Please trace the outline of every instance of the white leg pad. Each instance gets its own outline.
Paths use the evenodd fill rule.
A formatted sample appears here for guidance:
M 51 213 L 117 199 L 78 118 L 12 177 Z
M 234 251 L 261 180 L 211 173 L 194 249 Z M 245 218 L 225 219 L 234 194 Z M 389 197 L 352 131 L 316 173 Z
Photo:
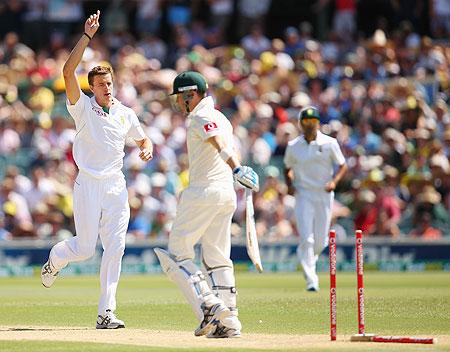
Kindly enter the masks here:
M 223 268 L 212 269 L 208 271 L 208 273 L 211 284 L 212 289 L 219 299 L 223 300 L 225 304 L 230 310 L 232 314 L 221 323 L 227 327 L 239 330 L 241 329 L 241 324 L 238 318 L 237 299 L 237 291 L 235 287 L 235 279 L 233 269 L 228 267 L 221 267 Z
M 159 248 L 155 248 L 154 250 L 160 262 L 162 268 L 169 278 L 176 283 L 191 306 L 200 323 L 203 319 L 203 314 L 202 305 L 209 307 L 220 302 L 220 301 L 211 290 L 207 283 L 203 274 L 195 264 L 190 260 L 184 260 L 177 263 L 168 252 Z

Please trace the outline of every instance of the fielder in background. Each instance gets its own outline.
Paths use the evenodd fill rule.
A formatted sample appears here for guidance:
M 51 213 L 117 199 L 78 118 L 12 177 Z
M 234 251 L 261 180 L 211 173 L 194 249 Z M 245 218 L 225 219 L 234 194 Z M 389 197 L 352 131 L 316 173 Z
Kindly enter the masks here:
M 231 249 L 231 220 L 236 207 L 236 196 L 233 180 L 254 191 L 259 191 L 259 177 L 250 167 L 240 165 L 234 149 L 232 125 L 220 111 L 215 109 L 213 98 L 207 95 L 207 82 L 199 72 L 187 71 L 178 75 L 173 82 L 172 106 L 187 115 L 187 145 L 189 164 L 189 186 L 182 193 L 177 212 L 169 238 L 168 252 L 161 249 L 154 249 L 165 273 L 177 284 L 192 307 L 200 324 L 193 334 L 197 336 L 205 335 L 210 338 L 222 338 L 241 337 L 241 324 L 238 318 L 234 270 L 230 257 Z M 202 261 L 207 272 L 209 283 L 194 261 L 195 256 L 194 247 L 198 242 L 202 246 Z
M 74 186 L 73 202 L 76 236 L 58 243 L 51 249 L 48 260 L 44 265 L 41 272 L 42 284 L 48 288 L 53 284 L 59 271 L 69 263 L 87 259 L 94 255 L 99 234 L 103 248 L 103 253 L 100 271 L 100 286 L 101 290 L 96 329 L 107 329 L 124 328 L 124 322 L 115 317 L 116 301 L 116 292 L 121 269 L 121 263 L 125 245 L 125 237 L 130 215 L 127 190 L 124 176 L 122 172 L 125 142 L 127 137 L 133 138 L 141 151 L 139 155 L 143 161 L 148 161 L 152 158 L 153 148 L 151 141 L 147 138 L 134 111 L 123 105 L 113 97 L 113 73 L 109 67 L 96 66 L 88 74 L 89 86 L 94 96 L 90 98 L 81 91 L 75 71 L 88 44 L 99 28 L 100 11 L 86 19 L 83 34 L 72 51 L 64 66 L 63 71 L 66 89 L 68 111 L 74 120 L 77 131 L 73 147 L 73 155 L 79 170 Z
M 316 270 L 316 263 L 319 255 L 328 244 L 328 235 L 331 219 L 331 210 L 336 186 L 347 170 L 344 157 L 336 139 L 319 132 L 320 120 L 319 112 L 315 107 L 309 106 L 299 112 L 299 124 L 303 132 L 300 136 L 289 142 L 284 156 L 285 170 L 285 178 L 290 194 L 295 194 L 296 203 L 295 212 L 297 227 L 300 237 L 300 243 L 296 251 L 306 279 L 308 291 L 319 291 L 319 282 Z M 335 165 L 338 165 L 337 173 L 334 173 Z

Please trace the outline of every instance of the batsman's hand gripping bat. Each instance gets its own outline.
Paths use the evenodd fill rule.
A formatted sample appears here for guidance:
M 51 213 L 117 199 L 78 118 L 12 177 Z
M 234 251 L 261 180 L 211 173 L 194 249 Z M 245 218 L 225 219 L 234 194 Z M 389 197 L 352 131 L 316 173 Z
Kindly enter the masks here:
M 257 270 L 261 273 L 263 269 L 261 261 L 255 224 L 254 215 L 254 210 L 252 193 L 252 189 L 245 188 L 246 204 L 246 242 L 247 252 L 249 257 L 255 266 Z

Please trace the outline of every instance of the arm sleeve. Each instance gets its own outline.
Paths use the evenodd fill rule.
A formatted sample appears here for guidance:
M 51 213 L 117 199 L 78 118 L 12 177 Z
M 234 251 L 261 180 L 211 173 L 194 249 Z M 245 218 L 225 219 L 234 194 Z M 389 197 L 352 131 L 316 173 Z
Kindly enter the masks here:
M 204 141 L 210 138 L 211 137 L 225 133 L 225 131 L 224 126 L 221 126 L 219 122 L 207 117 L 199 117 L 195 122 L 194 126 L 193 126 L 196 132 L 201 138 Z
M 135 140 L 142 140 L 146 138 L 145 132 L 144 132 L 142 127 L 134 111 L 132 111 L 130 116 L 131 122 L 131 126 L 128 132 L 127 136 L 132 138 Z
M 331 155 L 334 163 L 338 165 L 342 165 L 345 163 L 345 159 L 337 141 L 338 140 L 333 140 L 332 144 L 331 145 L 331 151 L 332 151 Z
M 72 105 L 68 99 L 66 99 L 66 103 L 67 109 L 69 113 L 72 117 L 76 123 L 77 123 L 85 119 L 84 115 L 87 111 L 87 109 L 90 104 L 90 98 L 85 94 L 81 91 L 80 92 L 80 97 L 76 103 Z
M 284 158 L 283 160 L 286 168 L 291 169 L 294 167 L 295 160 L 294 159 L 292 153 L 292 148 L 288 145 L 285 152 Z

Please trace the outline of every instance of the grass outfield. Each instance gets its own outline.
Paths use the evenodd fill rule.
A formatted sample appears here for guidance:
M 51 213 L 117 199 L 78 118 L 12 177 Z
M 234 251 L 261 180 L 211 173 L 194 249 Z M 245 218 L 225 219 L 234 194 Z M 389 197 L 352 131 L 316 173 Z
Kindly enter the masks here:
M 450 273 L 436 272 L 412 273 L 369 272 L 365 273 L 366 331 L 384 335 L 433 336 L 450 335 Z M 329 321 L 328 280 L 325 274 L 321 276 L 322 290 L 318 293 L 306 292 L 304 280 L 299 274 L 263 274 L 239 273 L 237 277 L 238 297 L 241 320 L 246 334 L 328 335 L 329 331 Z M 19 327 L 53 327 L 86 329 L 87 334 L 95 325 L 98 294 L 98 276 L 74 277 L 60 277 L 51 289 L 42 288 L 39 276 L 29 278 L 0 278 L 0 340 L 2 332 Z M 144 276 L 122 276 L 118 292 L 118 316 L 125 321 L 127 328 L 122 332 L 130 332 L 134 329 L 148 329 L 154 331 L 174 331 L 173 340 L 177 339 L 176 330 L 191 335 L 197 324 L 190 308 L 172 282 L 162 275 Z M 176 349 L 164 349 L 160 347 L 126 346 L 71 342 L 0 341 L 0 351 L 140 351 L 171 351 Z M 355 273 L 337 273 L 337 306 L 338 336 L 353 334 L 357 331 Z M 383 344 L 384 350 L 437 350 L 450 350 L 450 345 L 419 346 Z M 374 344 L 360 344 L 354 343 L 347 346 L 360 351 L 360 346 L 369 345 L 374 349 Z M 188 351 L 206 351 L 212 349 L 194 349 Z M 277 350 L 278 345 L 274 343 L 271 350 Z M 219 349 L 230 351 L 235 351 L 243 349 Z

